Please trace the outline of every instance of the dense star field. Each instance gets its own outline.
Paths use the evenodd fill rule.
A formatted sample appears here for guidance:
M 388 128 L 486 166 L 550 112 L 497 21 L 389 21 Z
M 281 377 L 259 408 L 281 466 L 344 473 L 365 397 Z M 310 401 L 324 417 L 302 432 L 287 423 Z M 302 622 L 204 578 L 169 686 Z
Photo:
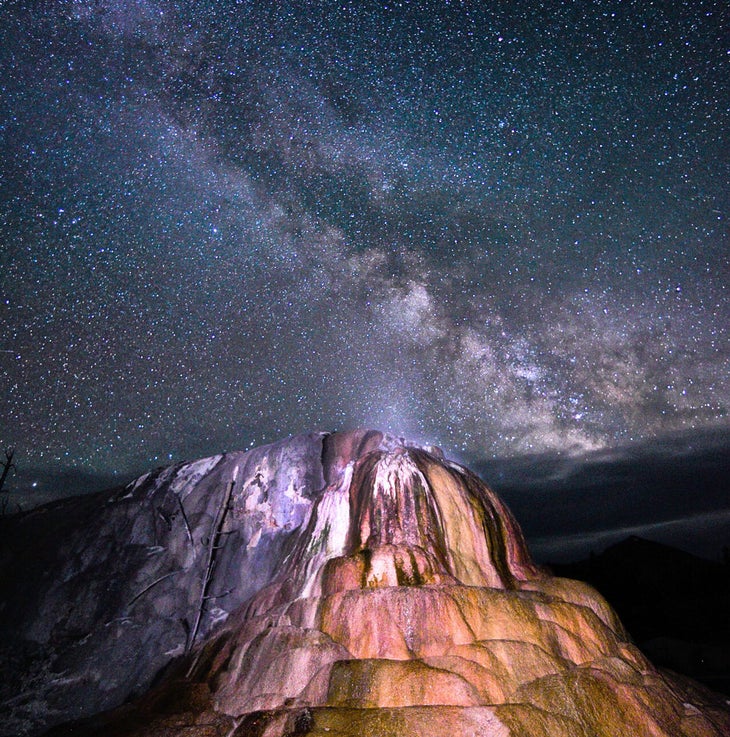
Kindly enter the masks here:
M 492 459 L 532 453 L 575 453 L 650 441 L 675 433 L 727 429 L 730 398 L 728 201 L 730 14 L 724 2 L 285 2 L 13 1 L 0 3 L 0 228 L 2 256 L 0 321 L 1 443 L 15 446 L 25 474 L 75 468 L 91 474 L 128 474 L 174 460 L 247 447 L 306 430 L 371 426 L 434 442 L 456 457 Z

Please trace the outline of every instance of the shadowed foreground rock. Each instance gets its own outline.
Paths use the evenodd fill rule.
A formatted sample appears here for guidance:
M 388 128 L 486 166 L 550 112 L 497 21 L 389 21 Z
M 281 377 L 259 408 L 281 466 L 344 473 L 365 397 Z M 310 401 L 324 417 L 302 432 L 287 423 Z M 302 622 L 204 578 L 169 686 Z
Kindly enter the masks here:
M 478 478 L 434 449 L 410 446 L 378 432 L 357 432 L 297 437 L 272 446 L 159 470 L 116 493 L 63 503 L 24 515 L 6 531 L 2 575 L 10 595 L 1 613 L 5 641 L 28 656 L 8 669 L 15 692 L 4 693 L 8 734 L 39 732 L 53 723 L 88 717 L 53 729 L 52 735 L 184 735 L 232 737 L 485 735 L 497 737 L 719 736 L 730 734 L 730 711 L 724 699 L 690 682 L 656 670 L 629 641 L 619 621 L 602 598 L 585 584 L 549 576 L 532 564 L 519 528 L 504 505 Z M 48 552 L 45 560 L 32 558 L 35 545 Z

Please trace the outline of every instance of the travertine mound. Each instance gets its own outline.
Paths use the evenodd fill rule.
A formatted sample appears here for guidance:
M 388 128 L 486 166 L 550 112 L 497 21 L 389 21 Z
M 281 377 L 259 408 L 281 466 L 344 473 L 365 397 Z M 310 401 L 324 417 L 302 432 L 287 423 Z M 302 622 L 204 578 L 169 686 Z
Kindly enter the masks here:
M 58 730 L 52 734 L 165 735 L 225 735 L 229 737 L 471 735 L 569 737 L 730 735 L 730 710 L 722 698 L 655 669 L 632 644 L 605 600 L 583 583 L 548 576 L 533 565 L 518 526 L 501 501 L 478 478 L 434 449 L 417 447 L 373 431 L 304 436 L 243 454 L 234 454 L 167 469 L 142 478 L 118 495 L 92 501 L 85 532 L 68 529 L 50 578 L 30 581 L 16 601 L 32 600 L 38 614 L 24 625 L 16 613 L 15 632 L 44 651 L 35 677 L 39 695 L 9 708 L 16 727 L 24 717 L 30 729 L 112 707 L 131 695 L 148 689 L 156 673 L 169 662 L 157 685 L 132 704 Z M 59 508 L 38 513 L 59 516 Z

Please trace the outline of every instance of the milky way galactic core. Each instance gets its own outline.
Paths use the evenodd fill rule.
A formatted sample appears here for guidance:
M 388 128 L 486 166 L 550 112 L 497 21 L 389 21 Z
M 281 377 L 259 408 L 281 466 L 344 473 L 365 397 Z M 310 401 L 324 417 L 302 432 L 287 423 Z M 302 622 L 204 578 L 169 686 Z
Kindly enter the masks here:
M 728 238 L 729 12 L 724 2 L 235 2 L 7 2 L 0 4 L 0 228 L 2 256 L 0 316 L 1 442 L 22 451 L 26 467 L 79 467 L 95 472 L 130 472 L 175 459 L 246 447 L 305 430 L 368 426 L 407 434 L 474 457 L 584 451 L 695 429 L 727 426 L 730 315 Z

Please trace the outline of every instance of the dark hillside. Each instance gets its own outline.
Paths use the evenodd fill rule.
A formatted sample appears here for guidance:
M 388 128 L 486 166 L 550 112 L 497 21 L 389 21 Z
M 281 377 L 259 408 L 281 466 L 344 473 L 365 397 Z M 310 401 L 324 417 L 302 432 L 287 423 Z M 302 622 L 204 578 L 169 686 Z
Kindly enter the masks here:
M 730 694 L 730 562 L 726 554 L 724 562 L 709 561 L 672 547 L 633 536 L 587 559 L 572 564 L 556 564 L 551 566 L 557 575 L 583 580 L 595 587 L 608 599 L 641 649 L 657 664 L 687 675 L 706 684 L 715 690 Z

